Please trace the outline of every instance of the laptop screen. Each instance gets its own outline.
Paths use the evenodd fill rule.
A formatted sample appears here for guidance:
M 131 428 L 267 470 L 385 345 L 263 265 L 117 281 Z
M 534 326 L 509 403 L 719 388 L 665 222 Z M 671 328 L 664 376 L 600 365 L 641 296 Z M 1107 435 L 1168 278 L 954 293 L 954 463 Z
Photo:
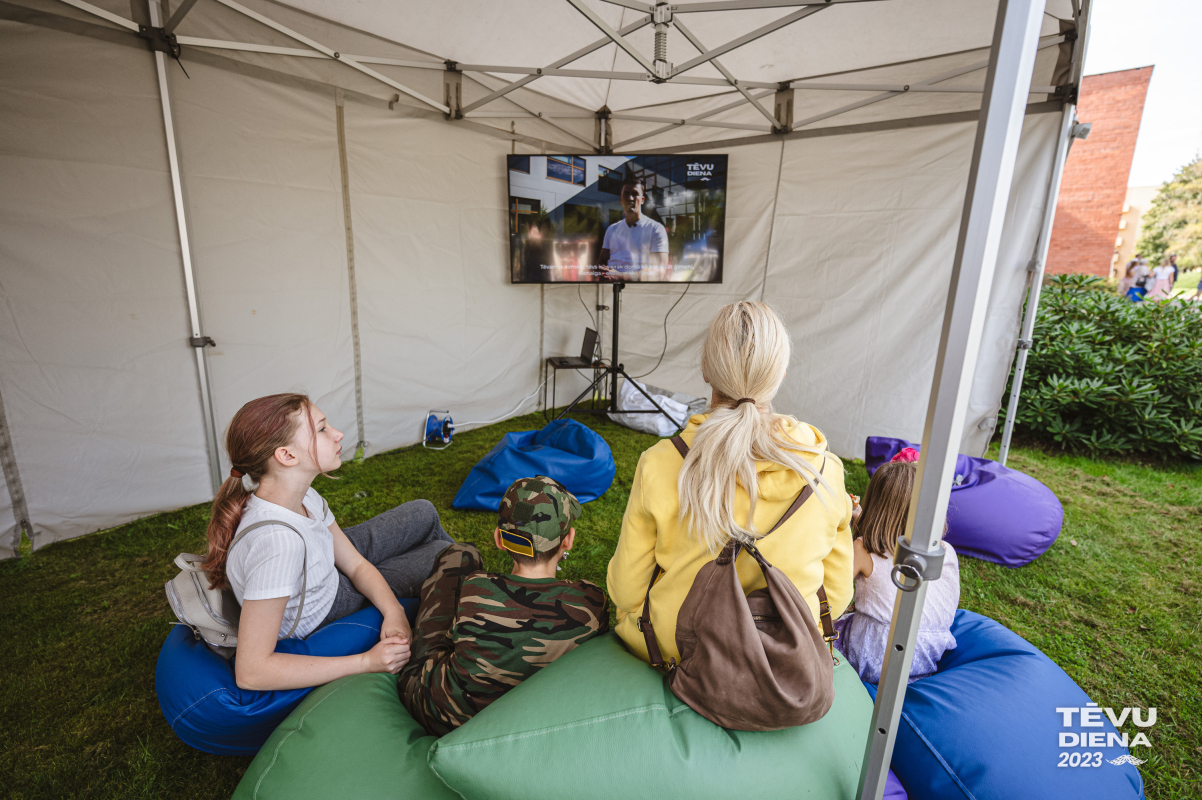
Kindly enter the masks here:
M 590 328 L 586 328 L 581 353 L 581 358 L 591 364 L 594 360 L 596 347 L 598 336 L 597 331 Z

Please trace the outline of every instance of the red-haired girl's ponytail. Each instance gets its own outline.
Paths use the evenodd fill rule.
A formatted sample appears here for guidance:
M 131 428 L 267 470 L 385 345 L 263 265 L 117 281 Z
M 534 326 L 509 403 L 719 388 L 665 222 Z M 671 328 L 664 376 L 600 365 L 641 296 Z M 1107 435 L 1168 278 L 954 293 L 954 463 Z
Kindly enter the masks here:
M 213 588 L 227 588 L 226 563 L 231 542 L 236 532 L 252 489 L 263 476 L 276 450 L 291 443 L 300 421 L 298 412 L 309 408 L 310 402 L 306 395 L 291 393 L 267 396 L 247 403 L 235 414 L 226 432 L 226 449 L 232 465 L 231 476 L 224 481 L 215 498 L 207 531 L 208 553 L 202 566 Z

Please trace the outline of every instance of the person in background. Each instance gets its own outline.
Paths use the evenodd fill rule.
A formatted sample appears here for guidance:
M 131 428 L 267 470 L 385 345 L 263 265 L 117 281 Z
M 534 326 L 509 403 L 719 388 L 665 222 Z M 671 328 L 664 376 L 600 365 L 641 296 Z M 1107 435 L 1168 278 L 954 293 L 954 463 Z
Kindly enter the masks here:
M 1150 271 L 1146 264 L 1146 259 L 1139 257 L 1132 273 L 1132 282 L 1128 289 L 1126 294 L 1127 298 L 1133 302 L 1141 302 L 1148 291 L 1147 284 L 1150 275 Z
M 1138 260 L 1134 258 L 1127 263 L 1123 276 L 1119 281 L 1118 286 L 1118 294 L 1122 297 L 1126 297 L 1128 292 L 1134 283 L 1134 275 L 1135 269 L 1138 264 Z
M 433 736 L 448 734 L 536 672 L 608 628 L 607 600 L 604 591 L 589 581 L 558 580 L 556 572 L 576 540 L 573 522 L 582 514 L 578 500 L 556 481 L 543 475 L 514 481 L 501 500 L 493 542 L 512 556 L 513 568 L 509 575 L 484 572 L 479 552 L 470 544 L 453 544 L 442 551 L 421 590 L 421 604 L 415 631 L 412 660 L 398 678 L 398 693 L 405 708 Z
M 1180 272 L 1177 262 L 1178 257 L 1175 253 L 1169 255 L 1169 263 L 1173 270 L 1173 285 L 1179 280 Z
M 909 506 L 918 466 L 904 450 L 891 462 L 880 466 L 873 475 L 865 493 L 862 512 L 856 514 L 853 565 L 855 580 L 854 611 L 836 620 L 835 627 L 840 634 L 835 644 L 864 681 L 875 684 L 880 679 L 897 590 L 891 579 L 895 543 L 904 533 Z M 952 546 L 944 541 L 945 554 L 941 577 L 929 584 L 916 641 L 909 682 L 936 672 L 936 664 L 946 651 L 957 646 L 951 629 L 960 596 L 960 580 L 957 556 Z
M 1151 277 L 1152 285 L 1146 299 L 1169 299 L 1173 284 L 1174 269 L 1165 257 L 1158 266 L 1153 269 Z

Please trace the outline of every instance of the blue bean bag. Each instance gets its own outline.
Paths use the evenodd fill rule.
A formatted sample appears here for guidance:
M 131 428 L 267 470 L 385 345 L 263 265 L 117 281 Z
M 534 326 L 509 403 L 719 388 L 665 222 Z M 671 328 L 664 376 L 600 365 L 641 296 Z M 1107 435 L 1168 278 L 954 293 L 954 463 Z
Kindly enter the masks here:
M 221 755 L 253 756 L 277 727 L 313 689 L 309 688 L 280 691 L 254 691 L 239 689 L 234 678 L 234 664 L 213 652 L 184 625 L 176 625 L 168 636 L 160 652 L 155 673 L 155 686 L 161 709 L 172 730 L 186 743 L 201 751 Z M 378 642 L 382 617 L 378 610 L 370 606 L 314 632 L 306 639 L 284 639 L 277 644 L 276 652 L 320 656 L 342 656 L 366 652 Z M 418 599 L 401 599 L 412 625 L 418 606 Z
M 498 510 L 503 493 L 516 479 L 538 475 L 550 477 L 561 483 L 583 504 L 597 499 L 609 488 L 615 476 L 616 468 L 610 447 L 598 434 L 576 421 L 564 419 L 553 421 L 540 430 L 509 433 L 472 469 L 453 501 L 453 507 L 462 510 Z
M 1118 734 L 1103 713 L 1100 727 L 1081 727 L 1079 713 L 1068 727 L 1057 708 L 1084 708 L 1090 699 L 1073 680 L 1041 651 L 999 623 L 970 611 L 958 610 L 952 630 L 958 645 L 940 660 L 937 673 L 908 685 L 891 765 L 911 800 L 1063 800 L 1074 797 L 1090 800 L 1136 800 L 1144 795 L 1139 769 L 1129 763 L 1113 763 L 1129 753 L 1125 746 L 1060 747 L 1061 734 Z M 1073 754 L 1091 754 L 1090 767 L 1059 765 Z M 865 684 L 875 699 L 876 686 Z
M 1023 566 L 1041 556 L 1058 537 L 1063 523 L 1063 507 L 1052 491 L 1037 479 L 988 459 L 970 457 L 962 454 L 957 456 L 955 472 L 959 483 L 952 486 L 947 516 L 948 531 L 945 538 L 961 554 L 1011 567 Z M 865 465 L 870 475 L 904 448 L 921 448 L 905 440 L 883 437 L 867 437 Z

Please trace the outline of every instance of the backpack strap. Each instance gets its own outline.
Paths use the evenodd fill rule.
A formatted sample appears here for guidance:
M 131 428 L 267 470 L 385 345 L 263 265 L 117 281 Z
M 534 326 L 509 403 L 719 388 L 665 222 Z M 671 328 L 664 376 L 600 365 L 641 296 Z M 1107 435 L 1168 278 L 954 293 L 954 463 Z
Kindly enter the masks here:
M 296 533 L 301 539 L 303 547 L 302 566 L 302 585 L 298 609 L 291 628 L 282 638 L 289 638 L 295 631 L 302 616 L 307 584 L 307 544 L 298 530 L 288 523 L 278 520 L 266 520 L 250 525 L 238 532 L 227 551 L 227 559 L 234 546 L 249 533 L 259 528 L 271 525 L 280 525 L 289 529 Z
M 637 626 L 644 636 L 651 666 L 655 667 L 666 666 L 655 636 L 650 614 L 650 592 L 656 581 L 664 571 L 658 564 L 654 568 L 645 599 L 642 612 L 637 622 Z M 820 610 L 820 622 L 824 638 L 833 653 L 833 643 L 838 637 L 838 633 L 834 631 L 831 616 L 831 612 L 824 585 L 820 585 L 817 591 Z M 813 494 L 813 488 L 808 482 L 783 515 L 765 535 L 771 534 L 792 517 L 795 513 Z M 689 447 L 678 434 L 670 440 L 682 458 L 688 457 Z M 675 669 L 675 658 L 668 665 L 670 671 Z M 818 473 L 825 471 L 825 457 Z M 732 559 L 738 555 L 736 550 L 732 555 Z M 756 550 L 753 554 L 758 558 L 759 554 Z

